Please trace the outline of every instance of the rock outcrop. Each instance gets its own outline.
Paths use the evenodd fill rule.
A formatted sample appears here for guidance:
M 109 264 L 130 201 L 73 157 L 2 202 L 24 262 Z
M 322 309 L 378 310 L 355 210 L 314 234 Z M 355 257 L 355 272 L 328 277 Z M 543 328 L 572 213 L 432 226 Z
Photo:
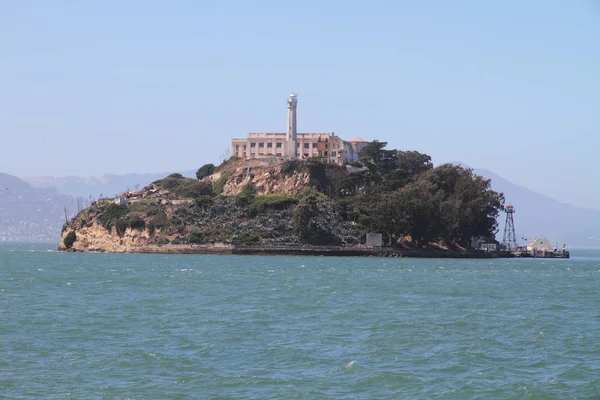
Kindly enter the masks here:
M 153 183 L 139 191 L 124 192 L 118 199 L 103 199 L 93 203 L 65 225 L 59 249 L 66 251 L 153 252 L 160 246 L 215 245 L 262 245 L 302 244 L 304 239 L 294 225 L 294 211 L 303 193 L 309 193 L 312 188 L 332 188 L 347 175 L 345 168 L 336 165 L 296 162 L 267 165 L 252 163 L 245 164 L 238 161 L 229 168 L 222 168 L 216 173 L 200 182 L 174 174 Z M 335 210 L 331 200 L 324 195 L 311 203 L 315 214 L 310 223 L 314 226 L 310 239 L 316 242 L 320 234 L 329 243 L 345 244 L 357 242 L 351 223 L 342 220 Z M 240 196 L 249 183 L 253 184 L 253 192 L 250 198 Z
M 150 236 L 147 230 L 142 231 L 130 228 L 126 228 L 122 235 L 115 234 L 113 227 L 109 230 L 95 222 L 88 226 L 84 226 L 76 230 L 76 235 L 77 239 L 69 249 L 73 251 L 86 251 L 125 252 L 132 252 L 141 247 L 145 247 L 149 245 Z M 65 238 L 71 230 L 64 230 L 58 250 L 68 250 L 65 244 Z
M 311 187 L 311 178 L 308 171 L 294 171 L 289 174 L 283 173 L 281 165 L 268 168 L 237 168 L 227 180 L 223 188 L 223 195 L 230 196 L 238 195 L 248 183 L 253 182 L 256 187 L 258 195 L 277 194 L 296 194 Z

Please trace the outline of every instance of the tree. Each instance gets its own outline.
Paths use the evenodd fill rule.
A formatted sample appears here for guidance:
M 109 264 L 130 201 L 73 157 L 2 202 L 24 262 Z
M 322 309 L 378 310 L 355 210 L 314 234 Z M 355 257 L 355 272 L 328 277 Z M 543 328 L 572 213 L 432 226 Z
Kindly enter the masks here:
M 419 180 L 405 186 L 397 192 L 398 198 L 398 206 L 401 210 L 401 219 L 403 223 L 405 232 L 410 235 L 412 243 L 417 247 L 422 246 L 440 238 L 441 227 L 440 216 L 440 204 L 442 195 L 435 186 L 428 182 Z
M 375 228 L 395 239 L 405 236 L 410 236 L 413 244 L 418 247 L 437 239 L 439 230 L 439 196 L 433 184 L 423 181 L 408 184 L 404 188 L 382 195 L 377 203 L 373 206 L 372 217 Z
M 473 174 L 472 170 L 448 164 L 433 168 L 428 168 L 428 156 L 424 155 L 412 154 L 413 160 L 410 173 L 417 173 L 402 188 L 381 194 L 379 198 L 373 197 L 372 206 L 370 213 L 371 227 L 396 239 L 405 236 L 410 236 L 414 246 L 422 246 L 435 241 L 441 241 L 451 245 L 458 244 L 467 246 L 474 237 L 482 237 L 492 240 L 497 228 L 497 217 L 504 204 L 503 195 L 492 190 L 490 181 Z
M 214 172 L 215 166 L 211 163 L 204 165 L 197 170 L 196 175 L 197 179 L 200 180 L 210 175 Z
M 415 151 L 397 151 L 396 156 L 397 170 L 402 172 L 407 178 L 413 178 L 425 171 L 432 169 L 433 167 L 430 156 L 426 154 Z
M 497 226 L 497 218 L 504 204 L 504 195 L 491 190 L 491 181 L 473 174 L 472 170 L 449 164 L 445 164 L 425 172 L 419 176 L 418 180 L 427 182 L 435 186 L 439 193 L 443 196 L 440 202 L 440 220 L 442 224 L 442 231 L 439 236 L 448 242 L 466 245 L 475 237 L 482 237 L 493 239 Z
M 360 174 L 352 174 L 346 177 L 337 185 L 336 190 L 337 194 L 341 196 L 353 196 L 360 193 L 364 189 L 371 185 L 372 180 L 369 174 L 362 173 Z
M 377 200 L 373 203 L 369 214 L 371 225 L 371 230 L 385 234 L 390 240 L 392 242 L 405 234 L 407 230 L 401 212 L 400 205 L 398 199 L 398 192 L 392 193 L 385 193 L 377 198 Z
M 367 144 L 361 151 L 359 155 L 362 157 L 367 157 L 375 163 L 378 172 L 382 174 L 386 174 L 396 169 L 397 167 L 396 155 L 397 151 L 395 150 L 385 150 L 387 142 L 374 141 Z

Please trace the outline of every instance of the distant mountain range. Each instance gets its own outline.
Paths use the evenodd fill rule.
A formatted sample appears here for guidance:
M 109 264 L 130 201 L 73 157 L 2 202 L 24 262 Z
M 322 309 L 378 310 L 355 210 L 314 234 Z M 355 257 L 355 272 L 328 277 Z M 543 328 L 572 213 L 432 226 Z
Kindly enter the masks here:
M 517 239 L 524 238 L 531 239 L 536 236 L 546 238 L 560 246 L 565 242 L 567 246 L 590 247 L 600 247 L 600 210 L 579 208 L 568 204 L 562 203 L 549 197 L 542 195 L 524 187 L 517 185 L 486 169 L 474 169 L 474 172 L 492 181 L 492 189 L 504 193 L 507 204 L 512 203 L 515 207 L 516 212 L 514 216 L 514 220 Z M 503 235 L 505 215 L 501 215 L 500 228 L 497 238 L 501 241 Z
M 73 197 L 61 195 L 53 188 L 35 188 L 17 177 L 0 173 L 0 241 L 59 241 L 61 229 L 65 221 L 65 208 L 72 212 L 77 210 L 77 200 Z
M 76 197 L 87 200 L 102 197 L 111 197 L 127 189 L 141 188 L 156 180 L 163 178 L 171 172 L 145 174 L 106 175 L 99 177 L 82 178 L 73 176 L 60 178 L 48 177 L 37 177 L 20 179 L 6 174 L 0 174 L 0 186 L 3 190 L 0 194 L 0 239 L 39 240 L 47 240 L 58 241 L 64 217 L 64 206 L 68 209 L 70 214 L 76 213 L 78 207 Z M 488 170 L 475 168 L 474 172 L 492 180 L 492 189 L 504 193 L 506 200 L 515 206 L 516 212 L 514 217 L 517 237 L 521 243 L 536 236 L 547 237 L 552 243 L 565 244 L 571 247 L 600 247 L 600 210 L 585 209 L 562 203 L 513 183 Z M 504 215 L 501 215 L 497 239 L 502 240 L 504 225 Z M 193 177 L 196 171 L 180 171 L 185 176 Z
M 100 197 L 111 197 L 128 189 L 133 190 L 140 189 L 157 180 L 163 178 L 171 173 L 179 171 L 174 171 L 165 173 L 136 173 L 120 175 L 107 174 L 100 177 L 92 177 L 84 178 L 75 176 L 59 177 L 51 177 L 47 176 L 37 177 L 24 177 L 23 180 L 34 187 L 41 188 L 54 188 L 62 194 L 75 197 L 93 198 L 96 199 Z M 184 171 L 181 172 L 184 176 L 195 177 L 195 171 Z

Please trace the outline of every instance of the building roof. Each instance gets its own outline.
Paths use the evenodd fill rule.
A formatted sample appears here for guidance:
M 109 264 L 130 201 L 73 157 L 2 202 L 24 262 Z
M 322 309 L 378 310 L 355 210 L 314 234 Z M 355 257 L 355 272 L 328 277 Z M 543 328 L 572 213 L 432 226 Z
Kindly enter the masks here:
M 355 143 L 367 143 L 369 142 L 361 138 L 357 137 L 352 139 L 348 142 Z

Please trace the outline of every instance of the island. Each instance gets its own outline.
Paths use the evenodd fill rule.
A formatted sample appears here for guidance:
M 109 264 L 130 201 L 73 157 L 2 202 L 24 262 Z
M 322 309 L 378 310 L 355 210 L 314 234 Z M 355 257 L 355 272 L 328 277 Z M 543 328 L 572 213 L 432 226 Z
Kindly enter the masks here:
M 334 162 L 330 157 L 290 157 L 286 156 L 242 157 L 234 155 L 220 165 L 207 164 L 198 169 L 196 179 L 172 174 L 137 191 L 126 191 L 113 198 L 99 199 L 64 224 L 59 249 L 63 251 L 87 252 L 246 254 L 295 254 L 448 257 L 503 257 L 496 249 L 497 218 L 504 207 L 504 196 L 491 189 L 490 181 L 459 165 L 445 164 L 434 167 L 430 156 L 419 152 L 388 149 L 386 142 L 374 141 L 362 144 L 353 161 Z

